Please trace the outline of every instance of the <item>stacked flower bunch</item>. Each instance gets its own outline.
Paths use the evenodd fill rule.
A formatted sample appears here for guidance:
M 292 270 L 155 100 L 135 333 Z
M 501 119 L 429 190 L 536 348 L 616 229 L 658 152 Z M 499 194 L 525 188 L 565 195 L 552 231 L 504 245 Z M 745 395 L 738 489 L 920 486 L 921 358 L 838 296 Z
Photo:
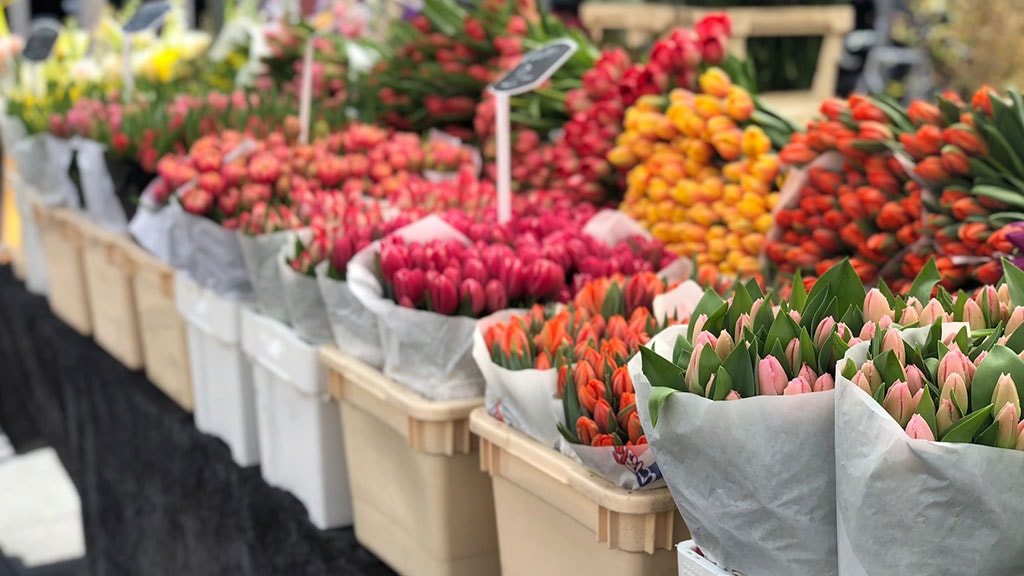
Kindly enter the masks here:
M 628 170 L 628 186 L 621 209 L 641 222 L 672 251 L 682 256 L 695 257 L 700 268 L 709 268 L 727 275 L 753 276 L 761 270 L 758 257 L 772 221 L 771 212 L 777 199 L 776 180 L 779 174 L 779 159 L 773 152 L 772 140 L 755 120 L 755 102 L 746 90 L 734 84 L 722 69 L 712 67 L 700 75 L 700 93 L 679 89 L 673 90 L 667 99 L 653 96 L 642 97 L 625 115 L 625 130 L 608 156 L 613 165 Z
M 263 59 L 266 73 L 256 80 L 261 89 L 276 87 L 297 102 L 300 95 L 305 45 L 314 31 L 308 24 L 281 24 L 267 29 L 266 38 L 270 54 Z M 313 37 L 312 97 L 318 109 L 338 111 L 346 102 L 346 82 L 348 75 L 346 39 L 339 34 L 323 34 Z
M 1022 219 L 1019 212 L 1024 206 L 1024 158 L 1018 148 L 1024 141 L 1024 121 L 1020 116 L 1024 101 L 1019 92 L 1009 91 L 1004 98 L 987 87 L 981 87 L 967 105 L 954 95 L 940 97 L 937 105 L 914 101 L 909 110 L 918 112 L 917 133 L 900 135 L 900 143 L 916 163 L 914 173 L 929 184 L 930 192 L 926 207 L 924 234 L 934 240 L 934 249 L 950 264 L 951 290 L 972 283 L 993 284 L 1002 277 L 1001 256 L 1013 256 L 1024 247 L 1024 243 L 1014 244 L 1012 233 Z M 919 254 L 907 263 L 905 274 L 913 274 L 926 258 Z
M 395 24 L 384 56 L 364 78 L 368 91 L 379 96 L 359 103 L 366 115 L 403 130 L 421 131 L 431 127 L 441 128 L 465 140 L 472 139 L 472 123 L 474 112 L 486 86 L 512 65 L 522 55 L 529 30 L 527 20 L 536 16 L 532 1 L 503 2 L 492 0 L 475 3 L 469 8 L 442 0 L 426 0 L 419 15 L 409 21 Z
M 514 219 L 507 227 L 471 226 L 470 231 L 479 230 L 483 236 L 470 237 L 471 244 L 445 240 L 407 242 L 399 237 L 385 238 L 380 249 L 378 275 L 386 297 L 407 308 L 430 310 L 443 315 L 460 315 L 477 317 L 509 308 L 525 307 L 544 302 L 567 302 L 590 279 L 618 273 L 633 274 L 658 270 L 671 259 L 657 242 L 637 236 L 612 247 L 582 232 L 582 222 L 574 215 L 555 215 L 550 213 L 533 218 Z
M 805 168 L 806 178 L 793 180 L 789 185 L 795 187 L 775 215 L 776 226 L 765 248 L 767 258 L 788 276 L 800 271 L 807 275 L 820 275 L 841 259 L 849 257 L 863 282 L 874 282 L 881 274 L 899 290 L 905 290 L 914 275 L 902 276 L 898 265 L 885 268 L 898 255 L 902 255 L 921 238 L 921 188 L 891 149 L 897 148 L 895 134 L 903 138 L 914 123 L 922 123 L 925 117 L 923 109 L 912 107 L 907 116 L 890 102 L 855 95 L 845 101 L 834 99 L 824 102 L 821 107 L 823 118 L 809 122 L 807 133 L 797 133 L 779 154 L 784 164 Z M 944 270 L 947 263 L 939 262 Z
M 587 200 L 598 201 L 607 198 L 617 199 L 625 185 L 606 158 L 621 131 L 624 113 L 642 96 L 664 94 L 675 88 L 696 89 L 698 72 L 703 66 L 720 64 L 725 56 L 725 46 L 731 33 L 731 21 L 726 14 L 705 16 L 692 30 L 678 29 L 654 43 L 646 63 L 630 63 L 628 55 L 621 49 L 605 50 L 593 67 L 582 75 L 583 86 L 566 94 L 566 107 L 571 117 L 563 126 L 564 136 L 555 142 L 553 155 L 560 160 L 553 165 L 558 177 L 554 184 L 578 192 Z

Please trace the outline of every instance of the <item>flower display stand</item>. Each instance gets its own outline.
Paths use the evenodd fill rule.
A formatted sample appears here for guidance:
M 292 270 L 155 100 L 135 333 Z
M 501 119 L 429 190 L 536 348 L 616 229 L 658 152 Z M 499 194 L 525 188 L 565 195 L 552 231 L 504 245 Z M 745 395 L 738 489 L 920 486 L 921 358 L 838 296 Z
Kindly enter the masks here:
M 35 201 L 32 205 L 33 218 L 38 227 L 46 266 L 49 289 L 49 303 L 53 313 L 65 323 L 81 334 L 87 336 L 93 332 L 84 268 L 84 238 L 80 224 L 85 218 L 65 208 L 52 208 Z
M 677 548 L 678 556 L 678 572 L 679 576 L 733 576 L 734 573 L 722 569 L 706 558 L 698 552 L 696 545 L 692 540 L 688 540 L 679 544 Z
M 86 219 L 77 222 L 83 238 L 83 260 L 94 339 L 108 353 L 128 368 L 133 370 L 142 369 L 144 362 L 131 271 L 118 239 L 128 239 L 122 234 L 113 233 Z
M 301 340 L 292 328 L 245 307 L 242 311 L 242 349 L 251 364 L 256 392 L 261 472 L 267 483 L 293 493 L 305 506 L 314 525 L 321 529 L 352 525 L 352 508 L 339 409 L 328 394 L 327 371 L 318 361 L 317 348 Z
M 674 543 L 690 537 L 667 487 L 635 492 L 620 488 L 556 451 L 534 440 L 491 417 L 482 406 L 470 416 L 470 428 L 481 440 L 481 468 L 490 473 L 493 483 L 503 575 L 524 576 L 543 573 L 567 573 L 650 576 L 676 574 L 677 564 Z
M 320 349 L 320 358 L 330 372 L 331 393 L 339 402 L 351 485 L 356 539 L 399 573 L 411 576 L 487 576 L 500 574 L 491 480 L 479 470 L 478 441 L 469 433 L 469 413 L 484 402 L 482 398 L 444 402 L 428 401 L 385 377 L 381 373 L 329 346 Z
M 222 439 L 229 445 L 234 461 L 241 466 L 251 466 L 259 463 L 259 441 L 257 429 L 255 397 L 251 365 L 244 358 L 241 347 L 241 311 L 243 304 L 223 297 L 198 285 L 181 270 L 175 273 L 175 297 L 178 310 L 185 322 L 195 405 L 195 424 L 199 430 Z
M 194 407 L 193 392 L 185 325 L 175 303 L 174 269 L 135 243 L 129 237 L 117 236 L 114 241 L 115 253 L 120 260 L 119 265 L 126 269 L 131 280 L 145 370 L 148 379 L 187 412 L 192 412 Z

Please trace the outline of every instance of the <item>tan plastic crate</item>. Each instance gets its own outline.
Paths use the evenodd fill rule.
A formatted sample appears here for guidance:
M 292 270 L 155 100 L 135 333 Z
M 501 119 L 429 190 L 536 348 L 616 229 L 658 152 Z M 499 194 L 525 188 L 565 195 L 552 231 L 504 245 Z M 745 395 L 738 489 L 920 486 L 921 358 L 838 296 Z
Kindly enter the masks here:
M 92 324 L 84 268 L 83 247 L 84 237 L 78 224 L 85 218 L 65 208 L 51 208 L 33 200 L 32 209 L 33 217 L 39 227 L 49 282 L 49 302 L 52 312 L 65 323 L 81 334 L 87 336 L 92 333 Z
M 132 278 L 132 270 L 121 246 L 128 240 L 126 235 L 109 232 L 93 222 L 84 219 L 77 224 L 83 235 L 83 257 L 94 339 L 104 350 L 128 368 L 134 370 L 142 369 L 144 362 Z
M 330 372 L 331 394 L 339 400 L 354 512 L 356 539 L 402 575 L 410 576 L 487 576 L 500 574 L 494 504 L 490 479 L 479 470 L 478 441 L 470 434 L 468 414 L 483 403 L 483 398 L 445 402 L 428 401 L 388 379 L 379 372 L 329 346 L 320 349 L 320 358 Z
M 677 573 L 676 543 L 689 538 L 688 531 L 667 488 L 633 492 L 617 487 L 580 464 L 494 419 L 481 406 L 470 415 L 471 431 L 480 437 L 481 468 L 489 472 L 493 482 L 503 576 L 531 576 L 541 574 L 575 574 L 619 576 L 669 576 Z
M 149 380 L 186 411 L 194 411 L 194 402 L 185 324 L 176 307 L 175 296 L 174 269 L 126 237 L 118 237 L 116 254 L 121 258 L 120 265 L 128 269 L 132 285 L 146 375 Z

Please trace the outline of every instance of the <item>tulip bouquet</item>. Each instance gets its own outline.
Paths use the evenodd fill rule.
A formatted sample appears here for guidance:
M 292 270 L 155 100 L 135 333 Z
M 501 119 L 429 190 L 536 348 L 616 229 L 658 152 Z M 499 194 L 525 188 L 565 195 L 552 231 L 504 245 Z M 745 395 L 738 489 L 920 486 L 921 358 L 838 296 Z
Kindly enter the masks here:
M 307 24 L 290 25 L 282 23 L 266 30 L 266 37 L 269 53 L 263 60 L 266 74 L 256 79 L 256 85 L 262 89 L 276 87 L 297 102 L 300 96 L 304 62 L 303 57 L 305 46 L 315 31 Z M 317 109 L 333 111 L 339 113 L 346 102 L 348 71 L 346 44 L 347 40 L 339 34 L 324 34 L 313 37 L 312 97 Z
M 907 300 L 878 292 L 867 295 L 876 301 L 864 311 L 880 318 L 878 331 L 871 339 L 851 348 L 837 367 L 836 432 L 837 499 L 840 574 L 904 573 L 909 570 L 928 576 L 953 573 L 1003 574 L 1024 571 L 1024 548 L 1018 540 L 1007 535 L 1017 525 L 1024 506 L 1004 496 L 1024 469 L 1020 397 L 1024 389 L 1024 329 L 1024 272 L 1005 260 L 1006 283 L 999 287 L 983 286 L 971 298 L 962 292 L 953 297 L 942 289 L 923 306 L 932 287 L 925 285 Z M 963 512 L 964 522 L 950 522 L 948 508 L 933 503 L 953 501 Z M 934 526 L 943 526 L 943 539 L 934 539 Z M 904 546 L 895 547 L 882 544 L 896 537 Z M 931 283 L 938 281 L 936 268 L 929 264 Z M 949 542 L 958 542 L 955 552 L 949 548 Z
M 671 327 L 660 334 L 630 362 L 640 420 L 683 517 L 704 554 L 723 568 L 768 576 L 788 576 L 794 574 L 836 574 L 836 542 L 834 441 L 834 369 L 851 345 L 872 333 L 874 325 L 864 321 L 865 289 L 851 264 L 845 260 L 822 275 L 807 292 L 802 281 L 795 282 L 789 299 L 774 305 L 755 283 L 738 284 L 728 300 L 709 290 L 693 310 L 689 327 Z
M 632 489 L 651 486 L 661 477 L 653 463 L 636 412 L 632 381 L 625 363 L 653 335 L 688 313 L 702 291 L 691 281 L 671 288 L 670 280 L 650 272 L 628 276 L 618 275 L 589 281 L 566 307 L 532 307 L 528 312 L 506 311 L 481 320 L 475 333 L 473 355 L 486 380 L 486 403 L 491 414 L 549 447 L 562 445 L 563 452 L 577 456 L 589 467 L 617 484 Z
M 699 267 L 708 267 L 729 275 L 753 276 L 762 269 L 758 259 L 765 236 L 772 223 L 771 211 L 777 199 L 776 182 L 779 172 L 778 157 L 774 154 L 772 140 L 758 124 L 754 100 L 746 90 L 733 84 L 723 69 L 711 68 L 700 76 L 700 94 L 675 89 L 666 100 L 659 97 L 644 96 L 626 114 L 624 131 L 608 158 L 620 168 L 628 168 L 626 196 L 620 208 L 649 228 L 655 237 L 665 242 L 670 250 L 682 256 L 695 257 Z
M 784 274 L 820 275 L 842 258 L 848 258 L 864 282 L 873 282 L 882 277 L 900 291 L 906 291 L 915 275 L 901 275 L 901 261 L 921 240 L 922 189 L 912 177 L 908 163 L 891 149 L 898 149 L 896 134 L 907 129 L 920 113 L 912 108 L 908 117 L 889 102 L 855 95 L 846 100 L 831 99 L 821 104 L 822 119 L 809 122 L 807 132 L 796 134 L 779 154 L 784 163 L 804 169 L 792 176 L 784 189 L 785 197 L 775 215 L 776 222 L 765 248 L 766 257 Z M 953 274 L 947 273 L 949 288 L 953 288 Z M 939 262 L 945 272 L 948 262 Z

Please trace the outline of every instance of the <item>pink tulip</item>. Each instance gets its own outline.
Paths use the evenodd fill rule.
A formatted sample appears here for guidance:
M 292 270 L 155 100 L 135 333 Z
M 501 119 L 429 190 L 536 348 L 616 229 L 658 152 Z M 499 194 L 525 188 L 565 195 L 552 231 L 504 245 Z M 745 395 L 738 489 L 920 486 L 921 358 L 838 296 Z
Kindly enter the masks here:
M 400 270 L 409 267 L 408 252 L 405 246 L 396 242 L 384 242 L 381 247 L 379 256 L 381 273 L 386 282 L 393 282 L 396 273 Z
M 798 377 L 804 379 L 808 384 L 808 385 L 812 386 L 818 378 L 817 374 L 805 362 L 799 370 Z
M 812 392 L 811 385 L 807 383 L 807 381 L 799 377 L 791 380 L 789 382 L 785 387 L 783 391 L 783 395 L 788 396 L 808 393 Z
M 923 326 L 933 325 L 936 320 L 943 319 L 943 320 L 947 319 L 947 315 L 941 304 L 936 300 L 932 298 L 919 314 L 919 324 Z
M 483 263 L 479 258 L 470 258 L 465 261 L 462 266 L 462 274 L 464 279 L 474 279 L 483 286 L 489 280 L 488 275 Z
M 1007 402 L 1014 405 L 1018 413 L 1020 413 L 1021 405 L 1016 385 L 1013 379 L 1009 374 L 1003 373 L 998 379 L 994 389 L 992 398 L 993 408 L 993 416 L 997 416 L 996 408 L 1004 406 Z
M 715 352 L 723 362 L 731 353 L 735 347 L 734 340 L 728 332 L 723 330 L 719 336 L 714 346 Z
M 936 416 L 936 422 L 937 430 L 940 436 L 944 435 L 960 418 L 960 412 L 949 398 L 945 398 L 940 400 Z
M 870 386 L 870 393 L 874 394 L 878 387 L 882 385 L 883 381 L 880 373 L 872 361 L 867 361 L 861 368 L 861 372 L 865 377 Z
M 901 315 L 900 322 L 901 325 L 906 326 L 914 324 L 919 321 L 919 314 L 915 308 L 908 306 L 903 311 Z
M 935 438 L 927 422 L 918 414 L 913 414 L 906 427 L 906 432 L 910 438 L 924 440 L 935 441 Z
M 864 324 L 858 336 L 862 341 L 871 340 L 875 336 L 877 328 L 877 324 L 871 322 Z
M 914 395 L 924 387 L 924 374 L 917 366 L 913 365 L 905 366 L 905 374 L 907 383 L 911 394 Z
M 906 382 L 898 381 L 890 387 L 883 401 L 883 408 L 899 423 L 901 427 L 905 427 L 910 419 L 911 415 L 915 413 L 923 395 L 923 390 L 919 390 L 917 395 L 911 395 L 909 388 Z
M 430 284 L 429 289 L 433 311 L 443 315 L 453 315 L 459 310 L 459 299 L 457 290 L 451 279 L 442 274 L 435 277 Z
M 545 258 L 541 258 L 536 260 L 531 264 L 527 275 L 526 292 L 530 297 L 541 300 L 553 298 L 559 294 L 565 285 L 565 272 L 561 266 Z
M 798 338 L 793 338 L 787 345 L 785 349 L 785 356 L 791 368 L 796 372 L 801 364 L 801 353 L 800 342 Z
M 952 400 L 954 404 L 966 410 L 968 405 L 968 390 L 963 377 L 958 373 L 954 372 L 949 374 L 943 383 L 939 398 Z
M 411 307 L 418 307 L 423 300 L 426 289 L 426 280 L 423 271 L 419 269 L 414 269 L 404 268 L 395 272 L 393 283 L 395 291 L 395 297 L 400 303 L 404 300 L 411 304 Z
M 892 351 L 895 355 L 898 361 L 901 366 L 906 363 L 906 352 L 904 344 L 899 332 L 895 329 L 891 328 L 886 331 L 882 341 L 881 348 L 882 352 Z
M 963 315 L 964 322 L 968 324 L 972 330 L 980 330 L 986 328 L 987 324 L 984 317 L 984 313 L 979 305 L 973 300 L 968 300 L 965 305 Z
M 831 374 L 823 374 L 817 378 L 812 387 L 812 392 L 821 392 L 835 389 L 834 388 L 834 380 Z
M 1000 307 L 1000 303 L 998 293 L 994 286 L 988 285 L 981 288 L 976 296 L 972 300 L 980 307 L 987 302 L 987 312 L 993 326 L 1004 320 L 1003 311 Z
M 966 387 L 969 388 L 973 380 L 976 368 L 967 355 L 963 354 L 958 347 L 950 350 L 940 361 L 937 372 L 937 378 L 938 382 L 946 382 L 951 374 L 955 373 L 960 375 Z
M 885 296 L 879 289 L 875 288 L 869 291 L 865 297 L 863 309 L 864 319 L 867 322 L 879 322 L 885 317 L 891 317 L 894 313 Z
M 759 390 L 761 395 L 781 395 L 787 386 L 789 380 L 779 360 L 773 356 L 766 356 L 759 361 L 758 368 L 758 376 Z
M 827 341 L 836 325 L 836 321 L 830 316 L 823 319 L 816 328 L 813 339 L 816 348 L 821 349 Z
M 505 288 L 499 280 L 495 279 L 490 279 L 485 286 L 486 309 L 490 312 L 496 312 L 508 308 L 508 297 Z
M 866 393 L 870 395 L 873 394 L 870 383 L 866 377 L 863 372 L 857 372 L 851 382 L 856 385 Z
M 752 325 L 751 316 L 745 313 L 739 316 L 736 323 L 735 329 L 733 333 L 739 338 L 743 336 L 743 329 L 750 329 Z M 705 319 L 706 322 L 706 316 Z
M 1011 402 L 1005 402 L 994 418 L 997 425 L 997 433 L 996 446 L 1003 448 L 1014 448 L 1017 442 L 1018 437 L 1019 409 Z
M 1024 322 L 1024 306 L 1019 306 L 1014 308 L 1007 321 L 1005 329 L 1005 335 L 1008 336 L 1012 335 Z
M 462 281 L 460 288 L 460 297 L 463 302 L 468 302 L 471 313 L 475 316 L 479 316 L 484 310 L 486 306 L 486 297 L 484 289 L 481 283 L 477 280 L 473 278 L 467 278 Z
M 731 390 L 727 395 L 724 400 L 727 401 L 739 400 L 741 397 L 738 392 L 734 391 L 736 390 Z M 1021 436 L 1024 437 L 1024 435 Z

